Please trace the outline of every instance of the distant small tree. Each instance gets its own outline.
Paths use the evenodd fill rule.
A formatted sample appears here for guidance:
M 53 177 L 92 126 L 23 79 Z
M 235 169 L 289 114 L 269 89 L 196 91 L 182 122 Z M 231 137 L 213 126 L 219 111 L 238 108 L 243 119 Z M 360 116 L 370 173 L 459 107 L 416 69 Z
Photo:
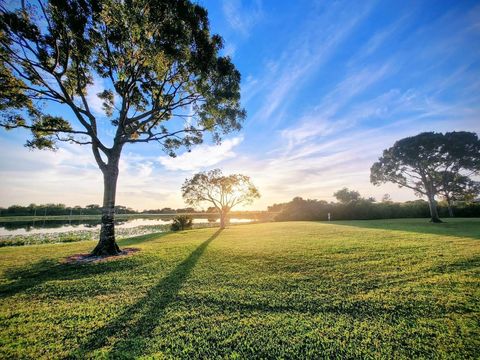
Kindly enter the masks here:
M 352 190 L 347 189 L 349 188 L 344 187 L 343 189 L 339 190 L 333 194 L 335 198 L 339 201 L 344 204 L 347 204 L 351 202 L 357 201 L 361 199 L 360 193 L 358 191 Z
M 282 206 L 279 214 L 275 218 L 276 221 L 292 221 L 305 220 L 310 221 L 323 219 L 321 220 L 328 219 L 328 213 L 332 211 L 333 207 L 332 205 L 323 200 L 305 199 L 297 196 L 287 203 L 281 204 Z
M 453 207 L 453 202 L 458 201 L 468 201 L 473 199 L 480 194 L 480 182 L 473 180 L 467 176 L 450 172 L 441 173 L 441 178 L 438 191 L 440 196 L 443 197 L 446 202 L 450 218 L 454 216 Z
M 167 207 L 160 209 L 159 212 L 159 213 L 166 214 L 172 214 L 177 212 L 172 208 L 168 207 Z
M 267 209 L 268 212 L 280 212 L 289 204 L 287 203 L 275 203 L 275 204 L 268 206 Z
M 220 218 L 220 228 L 225 228 L 227 216 L 228 212 L 235 206 L 241 204 L 248 204 L 260 197 L 259 191 L 251 182 L 249 177 L 241 174 L 223 175 L 220 169 L 215 169 L 210 171 L 197 173 L 190 179 L 186 179 L 182 187 L 182 195 L 186 203 L 193 206 L 199 205 L 203 203 L 209 203 L 213 205 L 219 214 Z
M 392 200 L 391 196 L 387 193 L 383 195 L 382 198 L 381 202 L 384 203 L 388 203 L 392 202 Z
M 182 214 L 181 213 L 187 214 L 194 213 L 197 211 L 192 207 L 188 207 L 186 208 L 180 208 L 176 209 L 176 213 Z
M 402 139 L 396 142 L 391 148 L 384 150 L 382 157 L 371 167 L 371 181 L 375 186 L 388 182 L 396 183 L 401 187 L 406 187 L 414 190 L 415 194 L 427 197 L 429 205 L 432 222 L 441 222 L 438 215 L 435 196 L 440 194 L 442 187 L 452 189 L 454 182 L 455 176 L 466 172 L 470 174 L 477 173 L 480 169 L 480 142 L 476 133 L 466 132 L 453 132 L 444 134 L 431 132 L 426 132 L 415 136 Z
M 100 205 L 96 204 L 88 204 L 90 205 L 86 205 L 85 208 L 88 209 L 95 210 L 100 209 Z

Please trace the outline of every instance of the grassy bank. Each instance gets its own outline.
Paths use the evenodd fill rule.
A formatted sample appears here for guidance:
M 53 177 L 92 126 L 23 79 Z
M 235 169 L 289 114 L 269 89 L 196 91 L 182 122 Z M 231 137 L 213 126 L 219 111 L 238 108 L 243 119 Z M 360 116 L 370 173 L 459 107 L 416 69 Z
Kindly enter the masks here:
M 99 236 L 100 229 L 93 229 L 89 230 L 77 230 L 54 233 L 43 233 L 12 235 L 4 235 L 0 236 L 0 247 L 9 246 L 37 245 L 44 244 L 67 243 L 80 241 L 97 240 Z M 170 225 L 168 224 L 162 225 L 141 226 L 130 228 L 117 228 L 115 232 L 117 239 L 130 238 L 130 237 L 149 234 L 170 231 Z
M 41 233 L 13 235 L 0 235 L 0 247 L 9 246 L 39 245 L 44 244 L 67 243 L 92 240 L 98 240 L 100 231 L 97 227 L 96 229 L 84 230 L 76 230 L 63 232 Z M 142 235 L 155 234 L 171 231 L 171 224 L 165 224 L 161 225 L 145 225 L 128 228 L 116 228 L 115 233 L 117 239 L 121 239 L 135 237 Z M 200 223 L 198 224 L 193 224 L 193 228 L 205 228 L 218 227 L 218 225 L 214 223 Z
M 203 229 L 160 235 L 149 235 L 120 241 L 122 246 L 137 247 L 142 250 L 132 256 L 94 264 L 64 264 L 61 260 L 70 255 L 89 251 L 95 242 L 0 248 L 0 358 L 100 358 L 169 357 L 190 359 L 199 358 L 404 358 L 478 358 L 480 345 L 480 221 L 456 219 L 437 226 L 420 220 L 360 221 L 329 223 L 301 222 L 256 224 L 232 227 L 220 232 L 215 229 Z

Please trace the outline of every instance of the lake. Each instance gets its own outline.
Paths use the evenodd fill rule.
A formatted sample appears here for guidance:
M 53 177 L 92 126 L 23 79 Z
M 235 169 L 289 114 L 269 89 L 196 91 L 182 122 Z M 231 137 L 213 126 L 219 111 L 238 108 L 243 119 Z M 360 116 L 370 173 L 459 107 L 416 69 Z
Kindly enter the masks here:
M 83 230 L 96 231 L 100 229 L 101 220 L 47 220 L 24 221 L 4 222 L 0 221 L 0 236 L 11 235 L 37 234 L 52 233 L 58 233 Z M 115 221 L 116 228 L 122 228 L 127 229 L 142 226 L 166 225 L 172 222 L 172 218 L 143 218 L 121 219 Z M 193 224 L 219 223 L 219 218 L 193 217 Z M 257 220 L 252 218 L 231 218 L 229 223 L 249 223 Z

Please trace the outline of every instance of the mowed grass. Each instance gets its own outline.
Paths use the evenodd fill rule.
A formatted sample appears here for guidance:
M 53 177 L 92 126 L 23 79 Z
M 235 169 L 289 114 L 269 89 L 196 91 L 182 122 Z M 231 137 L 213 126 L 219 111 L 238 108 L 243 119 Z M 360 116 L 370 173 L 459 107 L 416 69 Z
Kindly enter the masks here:
M 445 224 L 429 224 L 425 218 L 412 220 L 360 221 L 329 223 L 303 222 L 270 223 L 234 226 L 220 232 L 215 229 L 203 229 L 123 240 L 120 245 L 141 248 L 134 255 L 96 264 L 66 264 L 61 261 L 69 255 L 90 251 L 94 242 L 4 248 L 0 249 L 0 342 L 0 358 L 52 359 L 57 358 L 186 358 L 312 358 L 461 359 L 480 358 L 480 219 L 454 219 Z

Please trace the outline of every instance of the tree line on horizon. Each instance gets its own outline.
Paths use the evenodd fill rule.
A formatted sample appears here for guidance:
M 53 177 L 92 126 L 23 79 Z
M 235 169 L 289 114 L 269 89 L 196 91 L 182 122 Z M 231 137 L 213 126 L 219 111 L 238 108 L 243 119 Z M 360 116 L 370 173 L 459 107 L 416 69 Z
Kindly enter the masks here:
M 374 197 L 362 197 L 360 192 L 344 187 L 333 194 L 337 202 L 314 199 L 305 199 L 299 196 L 295 197 L 290 202 L 280 203 L 275 203 L 267 207 L 266 212 L 276 214 L 273 218 L 277 221 L 302 220 L 328 220 L 329 212 L 332 220 L 382 219 L 393 218 L 430 218 L 430 209 L 427 201 L 420 199 L 401 202 L 393 202 L 389 194 L 384 194 L 381 200 L 377 201 Z M 67 206 L 63 204 L 32 204 L 27 206 L 15 205 L 4 208 L 0 207 L 0 216 L 52 216 L 85 215 L 101 215 L 102 211 L 101 206 L 97 204 L 92 204 L 84 206 Z M 449 205 L 447 201 L 443 199 L 437 203 L 439 217 L 480 217 L 480 199 L 475 197 L 479 193 L 455 201 Z M 213 206 L 202 209 L 192 207 L 180 208 L 165 207 L 156 209 L 146 209 L 138 211 L 126 206 L 116 205 L 116 214 L 207 214 L 218 215 L 218 209 Z M 248 213 L 250 211 L 239 211 Z
M 324 200 L 310 199 L 304 199 L 301 197 L 296 197 L 289 202 L 275 204 L 268 207 L 268 211 L 279 213 L 274 217 L 275 221 L 321 221 L 329 219 L 329 213 L 331 220 L 367 220 L 382 219 L 405 218 L 430 218 L 430 210 L 428 201 L 421 199 L 411 201 L 399 202 L 391 201 L 389 196 L 385 196 L 382 200 L 378 202 L 373 198 L 365 198 L 361 197 L 358 191 L 350 190 L 345 188 L 336 193 L 341 196 L 350 193 L 351 197 L 340 198 L 336 196 L 338 202 L 329 202 Z M 437 210 L 440 217 L 452 217 L 453 215 L 459 217 L 480 217 L 480 202 L 473 199 L 466 201 L 458 201 L 450 205 L 450 210 L 446 201 L 440 201 L 437 205 Z
M 91 204 L 84 206 L 70 206 L 60 203 L 54 204 L 56 203 L 38 204 L 32 203 L 26 206 L 16 204 L 6 207 L 0 207 L 0 216 L 49 216 L 92 215 L 102 215 L 102 209 L 101 205 L 95 204 Z M 165 207 L 161 208 L 153 209 L 135 210 L 130 207 L 119 205 L 115 205 L 115 214 L 173 214 L 196 213 L 215 213 L 216 209 L 213 207 L 208 207 L 206 210 L 196 209 L 192 207 L 178 208 Z

